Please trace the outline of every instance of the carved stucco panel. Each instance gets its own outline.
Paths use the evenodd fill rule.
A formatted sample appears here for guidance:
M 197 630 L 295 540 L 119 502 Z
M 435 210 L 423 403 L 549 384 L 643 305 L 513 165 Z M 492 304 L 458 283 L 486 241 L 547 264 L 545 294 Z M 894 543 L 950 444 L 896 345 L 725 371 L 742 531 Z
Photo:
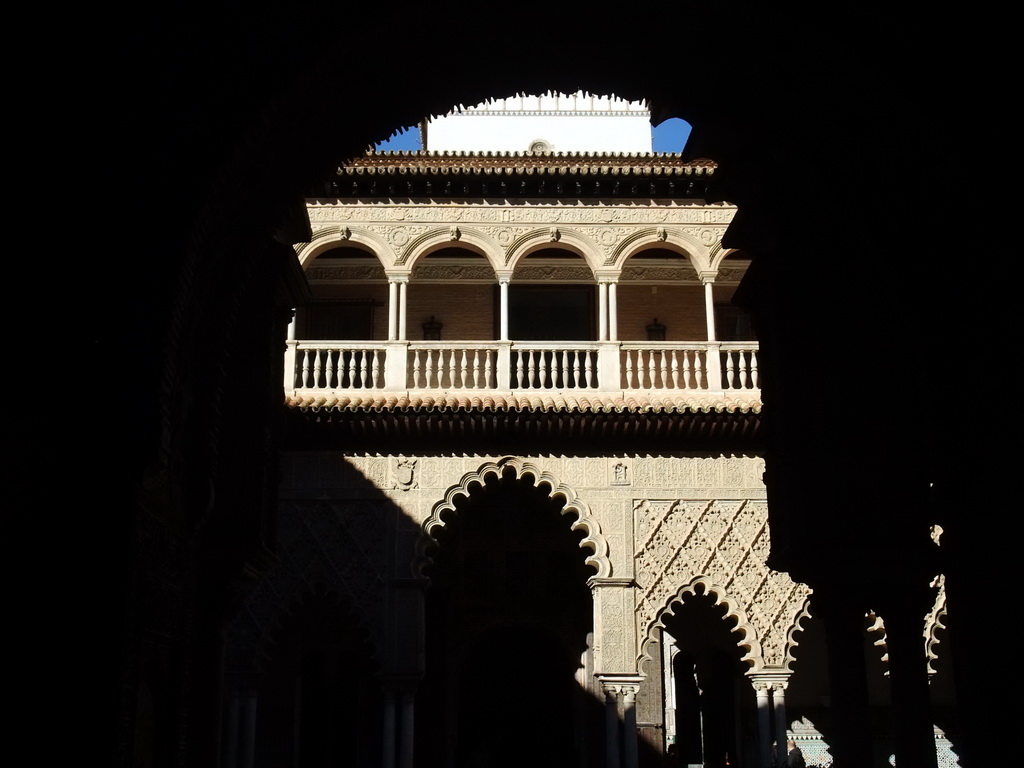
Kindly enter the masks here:
M 635 646 L 635 627 L 633 619 L 632 589 L 626 586 L 613 585 L 595 587 L 594 594 L 597 611 L 596 619 L 595 664 L 598 672 L 618 672 L 631 671 L 635 664 L 636 651 Z
M 293 602 L 320 583 L 350 600 L 374 643 L 383 635 L 385 617 L 382 609 L 386 604 L 386 574 L 388 531 L 388 502 L 382 499 L 336 500 L 285 501 L 280 504 L 277 547 L 277 561 L 247 598 L 229 633 L 230 656 L 234 663 L 256 663 L 256 655 L 270 640 L 272 631 Z
M 783 665 L 787 662 L 789 633 L 810 592 L 807 586 L 794 582 L 788 575 L 769 570 L 764 564 L 770 545 L 767 523 L 767 504 L 760 500 L 664 500 L 636 499 L 633 506 L 636 533 L 635 556 L 636 580 L 641 592 L 637 608 L 639 625 L 645 633 L 681 587 L 704 575 L 724 587 L 728 598 L 744 611 L 756 633 L 762 652 L 756 664 Z

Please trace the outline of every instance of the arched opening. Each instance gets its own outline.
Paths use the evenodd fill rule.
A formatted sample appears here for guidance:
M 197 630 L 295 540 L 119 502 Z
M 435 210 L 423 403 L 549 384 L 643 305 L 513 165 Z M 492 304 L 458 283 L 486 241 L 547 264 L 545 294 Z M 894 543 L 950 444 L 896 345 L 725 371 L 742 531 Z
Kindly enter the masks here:
M 382 697 L 373 647 L 359 627 L 357 616 L 334 594 L 319 586 L 296 606 L 276 634 L 258 684 L 258 704 L 256 726 L 255 768 L 277 768 L 282 765 L 303 768 L 369 768 L 380 765 Z
M 597 325 L 595 283 L 592 272 L 582 256 L 565 248 L 540 248 L 520 259 L 516 265 L 509 288 L 509 326 L 511 338 L 527 341 L 552 341 L 556 340 L 595 341 Z
M 726 605 L 716 605 L 713 596 L 701 593 L 688 596 L 673 606 L 674 611 L 664 617 L 664 639 L 673 646 L 671 676 L 675 696 L 669 703 L 674 710 L 675 732 L 670 738 L 671 751 L 680 765 L 700 764 L 710 768 L 723 768 L 727 766 L 757 766 L 756 700 L 753 689 L 744 674 L 747 665 L 740 661 L 743 654 L 738 644 L 739 634 L 733 631 L 736 622 L 726 619 Z
M 488 474 L 484 484 L 456 502 L 456 511 L 438 533 L 438 547 L 432 564 L 425 570 L 432 580 L 426 602 L 426 673 L 417 698 L 417 764 L 458 767 L 520 765 L 528 754 L 532 765 L 586 765 L 588 736 L 595 726 L 584 703 L 586 695 L 575 679 L 588 648 L 588 634 L 593 630 L 593 608 L 587 580 L 593 573 L 580 546 L 584 533 L 571 531 L 572 516 L 562 514 L 565 498 L 548 496 L 549 490 L 509 468 L 500 476 Z

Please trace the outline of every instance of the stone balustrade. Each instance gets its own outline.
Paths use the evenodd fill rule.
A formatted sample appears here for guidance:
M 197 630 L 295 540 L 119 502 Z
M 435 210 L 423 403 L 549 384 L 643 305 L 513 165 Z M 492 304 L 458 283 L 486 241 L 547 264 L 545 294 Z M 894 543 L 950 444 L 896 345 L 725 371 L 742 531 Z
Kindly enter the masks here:
M 430 391 L 485 392 L 576 391 L 609 392 L 741 392 L 755 395 L 760 389 L 757 342 L 542 342 L 486 341 L 416 342 L 402 341 L 368 342 L 289 340 L 286 353 L 284 389 L 289 396 L 351 392 L 423 392 Z

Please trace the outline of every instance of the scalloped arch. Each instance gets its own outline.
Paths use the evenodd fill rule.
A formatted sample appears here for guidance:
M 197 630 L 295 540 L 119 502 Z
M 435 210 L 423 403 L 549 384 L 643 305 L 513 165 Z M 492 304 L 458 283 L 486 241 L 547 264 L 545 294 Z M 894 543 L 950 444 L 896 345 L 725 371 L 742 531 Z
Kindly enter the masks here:
M 491 267 L 496 270 L 501 268 L 501 247 L 493 238 L 474 228 L 458 227 L 460 236 L 456 241 L 452 239 L 450 226 L 435 228 L 413 238 L 396 261 L 396 265 L 403 265 L 410 270 L 415 266 L 416 262 L 434 248 L 446 246 L 470 245 L 478 248 Z
M 656 615 L 653 621 L 645 628 L 637 661 L 638 666 L 654 660 L 649 651 L 653 630 L 665 627 L 664 619 L 675 603 L 681 603 L 687 595 L 697 596 L 697 586 L 703 587 L 703 593 L 714 598 L 716 605 L 725 605 L 727 611 L 725 619 L 734 618 L 738 624 L 734 630 L 741 632 L 741 638 L 736 644 L 746 651 L 741 660 L 752 665 L 748 672 L 757 671 L 764 667 L 760 641 L 754 628 L 748 619 L 745 612 L 727 592 L 724 588 L 715 584 L 710 577 L 702 575 L 694 578 L 679 588 L 666 602 Z
M 273 649 L 277 644 L 273 637 L 274 630 L 287 628 L 287 618 L 295 613 L 294 609 L 305 603 L 309 596 L 314 594 L 317 587 L 324 587 L 326 596 L 335 596 L 339 609 L 355 618 L 349 629 L 363 637 L 372 650 L 371 659 L 379 658 L 380 652 L 374 628 L 366 619 L 353 599 L 342 592 L 324 573 L 313 579 L 299 583 L 294 590 L 281 599 L 263 626 L 260 636 L 255 645 L 254 667 L 261 667 L 271 656 Z
M 465 474 L 458 484 L 449 488 L 443 500 L 435 504 L 429 515 L 422 525 L 412 569 L 414 576 L 422 576 L 423 568 L 433 561 L 429 551 L 438 546 L 435 531 L 445 526 L 444 513 L 456 514 L 455 501 L 460 497 L 469 498 L 473 495 L 472 485 L 484 486 L 487 476 L 492 475 L 500 479 L 505 469 L 512 468 L 517 479 L 529 475 L 533 476 L 535 485 L 547 484 L 551 490 L 548 498 L 560 495 L 566 500 L 560 514 L 576 513 L 577 518 L 570 528 L 574 531 L 581 528 L 586 534 L 579 547 L 593 551 L 586 559 L 586 564 L 594 568 L 598 577 L 611 576 L 611 564 L 608 554 L 608 543 L 601 531 L 599 523 L 593 516 L 585 502 L 578 498 L 575 491 L 535 465 L 516 457 L 507 457 L 498 461 L 485 463 L 477 471 Z
M 515 239 L 509 246 L 507 250 L 505 268 L 514 270 L 520 261 L 533 250 L 543 247 L 552 247 L 553 242 L 563 246 L 571 246 L 570 250 L 576 249 L 583 258 L 593 274 L 601 267 L 603 260 L 595 243 L 575 229 L 564 227 L 556 227 L 559 236 L 556 242 L 551 240 L 551 227 L 534 229 Z
M 393 260 L 395 256 L 390 246 L 378 236 L 368 231 L 358 228 L 352 228 L 348 230 L 349 234 L 347 238 L 341 237 L 341 227 L 331 227 L 324 230 L 318 230 L 310 242 L 296 246 L 296 253 L 303 270 L 318 256 L 342 243 L 362 246 L 370 251 L 371 255 L 375 256 L 384 268 L 391 266 L 387 261 L 388 256 Z
M 618 244 L 609 260 L 609 265 L 622 270 L 627 260 L 649 245 L 672 246 L 681 250 L 683 256 L 687 257 L 697 272 L 707 269 L 711 261 L 709 249 L 698 240 L 676 229 L 667 227 L 645 227 L 630 234 Z M 663 229 L 667 237 L 662 241 L 660 233 Z

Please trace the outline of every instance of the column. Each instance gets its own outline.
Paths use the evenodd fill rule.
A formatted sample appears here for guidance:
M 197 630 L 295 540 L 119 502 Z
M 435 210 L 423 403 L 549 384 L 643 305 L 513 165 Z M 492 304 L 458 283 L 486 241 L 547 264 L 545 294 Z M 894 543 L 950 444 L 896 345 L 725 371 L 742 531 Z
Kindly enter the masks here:
M 598 282 L 599 294 L 598 341 L 604 341 L 608 340 L 608 283 L 603 281 Z
M 399 740 L 400 750 L 399 768 L 413 768 L 414 744 L 414 691 L 410 689 L 404 689 L 401 696 L 401 732 Z
M 509 309 L 508 304 L 509 278 L 508 276 L 499 277 L 499 286 L 500 304 L 499 308 L 500 318 L 500 341 L 509 341 Z
M 626 684 L 621 687 L 624 700 L 624 717 L 623 736 L 624 758 L 625 768 L 638 768 L 638 746 L 636 716 L 636 697 L 638 690 L 638 684 Z
M 613 281 L 608 283 L 608 322 L 609 326 L 608 331 L 608 341 L 617 341 L 618 332 L 617 331 L 617 283 Z
M 911 587 L 894 592 L 892 602 L 883 616 L 886 633 L 893 730 L 896 764 L 935 768 L 937 760 L 930 700 L 925 647 L 923 639 L 924 616 L 935 596 L 924 589 L 915 589 Z
M 241 726 L 239 755 L 238 768 L 253 768 L 255 751 L 257 700 L 256 690 L 248 690 L 243 696 L 243 704 L 241 712 Z
M 398 316 L 398 284 L 397 279 L 393 277 L 389 277 L 389 292 L 388 315 L 388 340 L 393 341 L 397 340 Z
M 769 684 L 761 681 L 752 681 L 756 693 L 758 720 L 758 731 L 759 757 L 762 766 L 771 766 L 770 716 Z
M 399 304 L 398 327 L 398 339 L 402 341 L 407 340 L 407 291 L 408 279 L 404 278 L 399 281 Z
M 704 288 L 707 337 L 707 341 L 717 341 L 716 333 L 713 292 L 713 286 L 714 278 L 701 276 Z
M 395 768 L 396 742 L 396 712 L 395 691 L 389 687 L 385 687 L 383 691 L 383 733 L 382 756 L 382 768 Z
M 606 768 L 620 768 L 620 759 L 618 710 L 618 687 L 613 685 L 604 685 L 606 724 Z
M 787 744 L 788 736 L 785 697 L 786 682 L 778 681 L 773 686 L 773 707 L 775 719 L 776 749 L 776 763 L 783 766 L 788 755 Z
M 238 760 L 239 727 L 240 713 L 240 692 L 234 688 L 231 692 L 225 727 L 224 744 L 224 768 L 237 768 Z
M 864 607 L 848 597 L 841 591 L 832 591 L 824 586 L 816 586 L 811 605 L 821 618 L 824 626 L 827 649 L 831 704 L 835 730 L 830 745 L 834 768 L 858 768 L 872 764 L 873 745 L 871 736 L 874 732 L 871 719 L 864 652 Z

